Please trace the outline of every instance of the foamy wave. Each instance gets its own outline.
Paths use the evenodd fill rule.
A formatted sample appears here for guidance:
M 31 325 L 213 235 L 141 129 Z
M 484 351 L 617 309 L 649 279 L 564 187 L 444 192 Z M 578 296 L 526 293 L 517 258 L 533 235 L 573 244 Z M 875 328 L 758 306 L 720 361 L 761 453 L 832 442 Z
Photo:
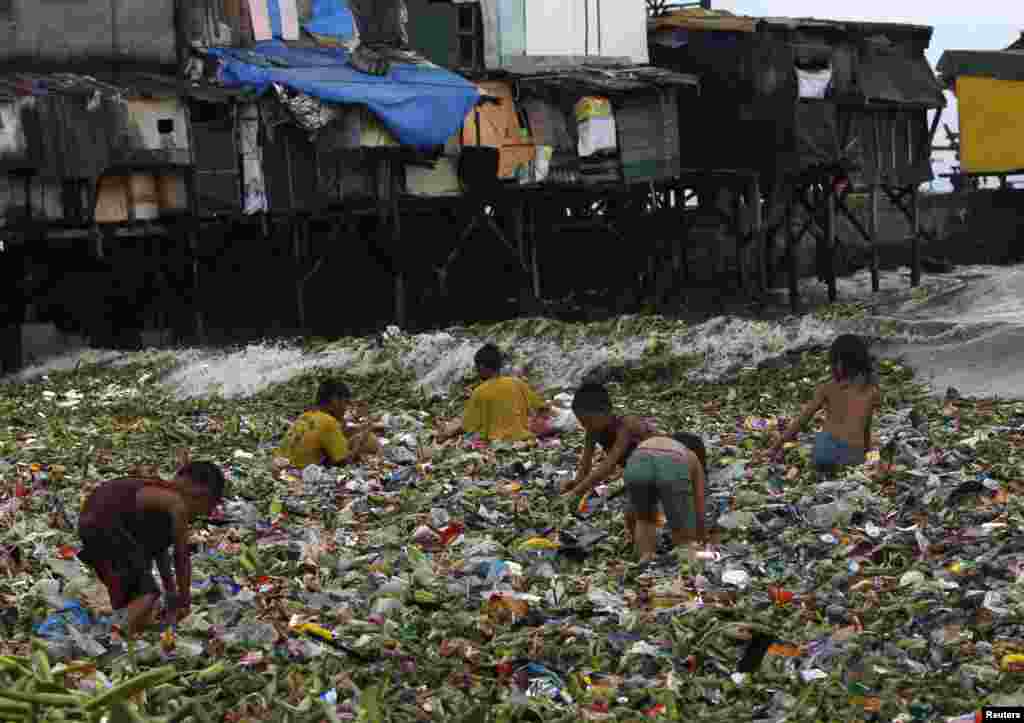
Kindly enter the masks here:
M 768 322 L 722 315 L 695 326 L 653 316 L 622 316 L 606 322 L 575 324 L 545 319 L 521 319 L 488 326 L 453 328 L 442 332 L 391 336 L 385 341 L 343 338 L 314 353 L 286 343 L 260 343 L 233 350 L 192 349 L 131 353 L 85 350 L 68 353 L 20 372 L 13 380 L 23 382 L 50 373 L 74 369 L 78 364 L 122 365 L 160 360 L 172 367 L 161 382 L 178 399 L 209 397 L 244 398 L 316 370 L 333 370 L 353 376 L 395 371 L 409 375 L 428 395 L 444 395 L 473 373 L 473 356 L 482 343 L 494 341 L 506 352 L 512 365 L 527 367 L 535 384 L 549 390 L 573 388 L 595 370 L 629 367 L 674 356 L 697 361 L 687 374 L 692 380 L 713 381 L 787 353 L 829 344 L 838 333 L 855 332 L 881 342 L 950 348 L 975 342 L 1009 325 L 1024 325 L 1024 269 L 976 267 L 952 274 L 927 276 L 922 290 L 911 291 L 902 272 L 883 273 L 881 295 L 870 294 L 870 275 L 864 271 L 840 281 L 843 301 L 872 300 L 879 310 L 873 315 L 831 323 L 811 314 Z

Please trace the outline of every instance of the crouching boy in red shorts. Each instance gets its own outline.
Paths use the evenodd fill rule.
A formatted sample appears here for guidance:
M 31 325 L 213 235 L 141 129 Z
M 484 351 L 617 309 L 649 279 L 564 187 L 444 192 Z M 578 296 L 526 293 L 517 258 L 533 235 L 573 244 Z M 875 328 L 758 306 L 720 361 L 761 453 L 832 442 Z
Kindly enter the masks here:
M 78 557 L 95 571 L 108 590 L 113 609 L 126 610 L 128 632 L 133 637 L 151 624 L 160 590 L 152 576 L 152 565 L 156 561 L 167 597 L 167 611 L 172 621 L 184 619 L 190 611 L 191 572 L 189 547 L 190 523 L 197 517 L 210 514 L 224 497 L 225 479 L 221 470 L 210 462 L 192 462 L 182 467 L 173 480 L 130 478 L 113 479 L 103 483 L 86 499 L 79 521 L 79 533 L 83 547 Z M 174 549 L 174 572 L 172 576 L 168 550 L 172 545 Z

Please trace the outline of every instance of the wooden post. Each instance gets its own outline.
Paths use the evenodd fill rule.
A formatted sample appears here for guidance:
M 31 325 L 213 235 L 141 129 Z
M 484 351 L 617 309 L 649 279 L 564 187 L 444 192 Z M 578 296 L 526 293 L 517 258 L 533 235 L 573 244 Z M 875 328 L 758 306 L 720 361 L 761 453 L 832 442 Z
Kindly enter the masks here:
M 532 205 L 528 207 L 527 224 L 530 246 L 531 257 L 530 261 L 534 295 L 536 301 L 541 301 L 541 276 L 539 264 L 539 239 L 537 233 L 537 229 L 535 215 L 535 209 Z
M 199 247 L 197 234 L 189 233 L 189 244 L 191 249 L 192 261 L 193 290 L 194 318 L 195 330 L 199 345 L 205 345 L 207 337 L 204 314 L 201 301 L 202 297 L 200 292 L 201 282 L 199 267 L 198 247 Z
M 826 278 L 828 289 L 829 303 L 835 303 L 837 297 L 835 260 L 837 247 L 836 240 L 836 209 L 834 185 L 833 177 L 826 178 L 825 197 L 826 204 L 825 227 L 825 242 L 827 255 Z
M 519 256 L 521 267 L 525 270 L 529 268 L 527 257 L 526 241 L 524 231 L 524 205 L 521 200 L 517 199 L 508 204 L 509 239 L 516 245 L 516 249 Z
M 920 243 L 921 239 L 920 228 L 920 216 L 918 188 L 915 185 L 909 192 L 910 199 L 911 229 L 912 236 L 911 241 L 911 286 L 916 287 L 920 285 L 921 273 L 921 262 Z
M 746 251 L 744 240 L 745 225 L 742 210 L 743 190 L 738 188 L 733 190 L 731 202 L 733 232 L 736 240 L 737 279 L 741 294 L 747 291 L 747 279 L 745 259 Z
M 678 283 L 683 263 L 683 238 L 677 233 L 672 233 L 671 238 L 671 244 L 673 279 L 673 284 Z M 676 191 L 674 207 L 676 220 L 679 222 L 679 230 L 685 229 L 685 215 L 686 211 L 685 192 L 683 188 L 680 188 Z
M 308 283 L 322 268 L 324 259 L 321 255 L 306 272 L 302 261 L 308 261 L 312 256 L 312 248 L 311 229 L 309 223 L 304 221 L 300 227 L 304 241 L 303 246 L 306 246 L 305 253 L 301 251 L 297 241 L 295 246 L 297 311 L 299 327 L 304 334 L 308 331 L 305 301 L 305 294 Z M 299 235 L 296 231 L 296 240 Z
M 874 181 L 871 191 L 871 226 L 872 239 L 871 262 L 872 290 L 877 293 L 880 289 L 878 240 L 880 227 L 879 225 L 878 210 L 882 180 L 881 119 L 877 113 L 872 115 L 872 126 L 875 148 L 875 158 Z
M 389 159 L 390 196 L 391 236 L 391 253 L 393 259 L 401 247 L 401 223 L 398 193 L 398 177 L 395 171 L 396 160 Z M 400 260 L 395 265 L 395 306 L 396 324 L 402 329 L 407 328 L 408 320 L 408 309 L 405 264 Z
M 871 240 L 871 256 L 870 263 L 872 291 L 877 293 L 880 289 L 879 252 L 878 248 L 879 224 L 879 210 L 880 186 L 877 177 L 870 190 L 870 219 L 869 217 Z
M 756 245 L 756 251 L 758 267 L 758 281 L 762 294 L 767 290 L 767 240 L 764 233 L 763 224 L 763 207 L 759 180 L 759 176 L 756 172 L 752 177 L 750 182 L 751 230 L 753 241 Z
M 785 214 L 785 228 L 787 247 L 788 280 L 791 309 L 794 314 L 799 313 L 799 304 L 798 273 L 799 269 L 798 248 L 799 240 L 793 232 L 793 211 L 796 200 L 795 195 L 787 199 Z
M 400 238 L 400 229 L 397 198 L 395 187 L 392 159 L 387 157 L 379 157 L 377 161 L 377 198 L 378 234 L 382 241 L 388 241 L 389 253 L 393 261 L 398 244 L 394 242 Z M 405 275 L 397 263 L 392 263 L 392 271 L 394 278 L 394 313 L 395 323 L 401 328 L 405 328 L 407 317 Z

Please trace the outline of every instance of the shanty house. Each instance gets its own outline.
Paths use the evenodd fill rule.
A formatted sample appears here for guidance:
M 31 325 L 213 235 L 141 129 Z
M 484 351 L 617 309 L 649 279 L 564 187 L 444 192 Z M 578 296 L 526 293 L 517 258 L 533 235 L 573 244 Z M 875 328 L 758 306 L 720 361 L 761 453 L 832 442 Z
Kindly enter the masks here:
M 176 78 L 180 52 L 173 1 L 90 3 L 61 0 L 42 2 L 11 0 L 0 4 L 0 98 L 0 171 L 0 218 L 14 216 L 87 225 L 92 221 L 98 196 L 105 196 L 99 212 L 150 220 L 160 214 L 160 207 L 177 212 L 185 209 L 184 171 L 190 164 L 188 120 Z M 106 174 L 114 174 L 104 190 L 97 181 Z M 135 202 L 124 208 L 133 190 Z
M 1024 32 L 1021 39 L 1003 51 L 968 50 L 947 50 L 941 58 L 937 68 L 945 85 L 956 94 L 959 117 L 959 140 L 961 167 L 966 174 L 1003 176 L 1024 173 Z
M 449 67 L 471 70 L 506 70 L 510 72 L 526 72 L 540 65 L 581 63 L 612 59 L 640 65 L 648 63 L 645 3 L 627 0 L 406 0 L 410 17 L 416 20 L 409 26 L 410 41 L 436 63 Z
M 758 167 L 769 180 L 822 168 L 847 169 L 856 180 L 871 183 L 876 174 L 891 186 L 905 186 L 930 180 L 931 129 L 927 121 L 927 111 L 944 107 L 942 92 L 924 55 L 931 38 L 932 28 L 920 26 L 811 19 L 741 17 L 718 10 L 688 7 L 651 20 L 651 54 L 654 65 L 700 74 L 703 80 L 701 127 L 703 156 L 701 166 Z
M 411 41 L 432 59 L 479 81 L 496 103 L 479 107 L 464 125 L 460 144 L 491 146 L 500 149 L 499 175 L 508 178 L 519 173 L 524 182 L 584 184 L 658 182 L 678 175 L 681 155 L 679 107 L 698 96 L 698 78 L 647 66 L 646 5 L 642 0 L 615 2 L 608 0 L 480 0 L 408 0 Z M 481 134 L 476 136 L 476 114 L 480 116 Z
M 182 262 L 184 284 L 196 287 L 201 270 L 213 267 L 234 224 L 255 218 L 256 226 L 235 234 L 249 239 L 276 233 L 269 216 L 283 216 L 288 227 L 298 212 L 306 216 L 355 197 L 378 198 L 380 164 L 368 149 L 416 158 L 436 156 L 457 130 L 480 94 L 472 83 L 423 59 L 408 47 L 400 3 L 341 2 L 334 0 L 112 0 L 105 2 L 8 0 L 0 3 L 0 202 L 0 223 L 8 249 L 16 237 L 79 239 L 97 256 L 113 248 L 107 237 L 162 238 L 160 251 L 141 240 L 116 244 L 162 262 L 159 273 Z M 321 234 L 335 239 L 338 226 L 328 224 Z M 295 232 L 309 241 L 309 228 Z M 116 322 L 133 328 L 135 318 Z M 199 238 L 211 249 L 198 251 Z

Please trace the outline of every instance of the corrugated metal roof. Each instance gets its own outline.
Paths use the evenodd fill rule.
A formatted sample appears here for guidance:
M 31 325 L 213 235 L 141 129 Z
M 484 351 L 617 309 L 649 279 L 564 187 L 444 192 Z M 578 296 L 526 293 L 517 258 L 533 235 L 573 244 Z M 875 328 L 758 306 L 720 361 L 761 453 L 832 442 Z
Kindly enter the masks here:
M 995 51 L 957 50 L 947 50 L 941 57 L 937 67 L 944 83 L 952 84 L 958 76 L 967 75 L 993 78 L 1012 81 L 1024 81 L 1024 51 L 1018 50 Z
M 769 27 L 783 27 L 788 29 L 809 28 L 833 28 L 843 31 L 866 32 L 882 32 L 886 30 L 932 34 L 932 27 L 912 24 L 866 22 L 854 20 L 842 20 L 813 18 L 765 17 L 735 15 L 723 10 L 693 7 L 678 9 L 649 21 L 649 28 L 655 31 L 682 29 L 697 31 L 740 32 L 754 33 L 762 25 Z
M 666 86 L 699 86 L 699 78 L 694 75 L 675 72 L 667 69 L 651 66 L 635 66 L 628 68 L 601 68 L 579 67 L 533 75 L 517 76 L 518 83 L 527 85 L 534 84 L 564 87 L 573 86 L 586 92 L 623 93 Z
M 941 87 L 934 73 L 924 57 L 911 59 L 901 56 L 875 54 L 869 58 L 858 68 L 858 83 L 867 100 L 923 106 L 930 108 L 945 108 L 946 102 Z
M 175 77 L 152 74 L 135 74 L 123 75 L 116 84 L 90 76 L 67 73 L 39 74 L 14 72 L 0 75 L 0 99 L 10 99 L 22 96 L 57 94 L 72 96 L 92 96 L 96 94 L 107 98 L 130 97 L 175 97 L 179 91 L 178 81 Z M 239 91 L 224 89 L 219 87 L 191 84 L 185 89 L 188 94 L 201 100 L 212 102 L 225 102 L 235 96 L 239 95 Z
M 701 8 L 683 8 L 649 20 L 649 28 L 656 32 L 668 30 L 683 30 L 754 33 L 759 19 L 747 16 L 738 16 L 726 11 Z
M 830 27 L 849 32 L 881 32 L 888 31 L 926 33 L 930 36 L 933 31 L 932 26 L 902 23 L 874 22 L 868 22 L 856 20 L 846 20 L 811 18 L 765 17 L 760 20 L 767 26 L 785 27 L 790 29 L 805 28 L 826 28 Z

